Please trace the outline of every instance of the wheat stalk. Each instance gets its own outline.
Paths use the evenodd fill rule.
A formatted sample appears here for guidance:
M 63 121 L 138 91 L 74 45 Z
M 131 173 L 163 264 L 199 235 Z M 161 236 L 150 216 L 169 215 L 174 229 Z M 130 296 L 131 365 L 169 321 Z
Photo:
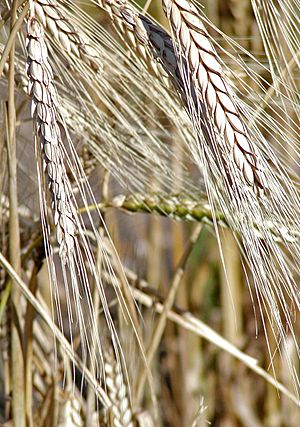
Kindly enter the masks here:
M 189 72 L 198 94 L 205 105 L 213 122 L 212 130 L 218 130 L 217 140 L 219 144 L 219 150 L 229 153 L 236 166 L 242 173 L 245 183 L 259 190 L 265 189 L 264 179 L 254 144 L 249 138 L 246 126 L 238 107 L 238 102 L 229 86 L 222 69 L 221 63 L 202 22 L 199 18 L 198 12 L 194 5 L 186 0 L 163 0 L 163 8 L 168 19 L 182 55 L 186 58 Z M 229 165 L 225 168 L 230 174 Z

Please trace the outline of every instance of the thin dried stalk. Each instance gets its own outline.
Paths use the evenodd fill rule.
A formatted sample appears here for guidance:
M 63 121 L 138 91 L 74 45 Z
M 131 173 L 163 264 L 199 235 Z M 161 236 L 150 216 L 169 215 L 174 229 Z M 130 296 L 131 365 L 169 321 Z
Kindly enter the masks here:
M 168 314 L 168 319 L 175 322 L 182 327 L 202 337 L 230 354 L 242 362 L 250 369 L 255 372 L 269 383 L 273 385 L 276 389 L 286 396 L 298 406 L 300 407 L 300 402 L 297 396 L 291 393 L 287 388 L 274 378 L 262 368 L 258 364 L 256 360 L 241 351 L 236 347 L 222 337 L 200 320 L 188 312 L 183 312 L 179 310 L 171 310 Z M 136 288 L 132 288 L 132 291 L 136 300 L 147 307 L 153 307 L 157 313 L 162 313 L 164 308 L 163 304 L 157 301 L 157 296 L 151 296 L 144 292 Z
M 189 73 L 197 92 L 207 107 L 209 115 L 213 121 L 213 126 L 209 126 L 213 134 L 217 131 L 216 139 L 220 150 L 228 153 L 236 166 L 242 173 L 246 184 L 260 190 L 265 188 L 264 179 L 255 146 L 249 138 L 247 129 L 238 106 L 238 102 L 233 93 L 223 72 L 220 60 L 210 40 L 207 32 L 194 5 L 186 0 L 163 0 L 163 7 L 179 47 L 179 50 L 186 59 Z M 225 167 L 228 173 L 234 178 L 230 171 L 230 167 L 222 153 L 221 158 L 225 160 Z M 188 85 L 189 76 L 185 76 Z
M 166 324 L 168 315 L 174 303 L 188 260 L 192 250 L 201 230 L 201 225 L 197 225 L 193 231 L 189 241 L 188 246 L 185 251 L 182 257 L 176 270 L 167 296 L 165 301 L 164 306 L 152 336 L 150 344 L 146 354 L 149 366 L 151 366 L 153 359 L 158 347 L 165 329 Z M 137 397 L 139 403 L 141 399 L 146 378 L 146 373 L 144 369 L 140 376 L 138 383 L 137 392 Z
M 293 401 L 296 405 L 300 407 L 300 401 L 298 397 L 287 389 L 283 384 L 278 381 L 262 368 L 259 366 L 258 361 L 240 350 L 191 313 L 174 306 L 167 314 L 167 318 L 189 331 L 207 340 L 225 352 L 230 354 L 264 379 L 279 391 Z M 157 291 L 150 287 L 147 281 L 139 278 L 135 272 L 126 268 L 125 272 L 129 282 L 132 283 L 131 288 L 132 293 L 136 301 L 149 308 L 153 308 L 157 313 L 161 314 L 164 310 L 163 298 L 157 294 Z M 108 281 L 111 278 L 107 277 Z
M 0 337 L 1 359 L 3 364 L 2 379 L 3 389 L 5 396 L 9 395 L 11 387 L 10 374 L 10 366 L 9 355 L 10 357 L 9 344 L 11 327 L 10 316 L 9 308 L 7 302 L 11 293 L 12 282 L 8 281 L 5 288 L 3 277 L 5 272 L 3 269 L 0 281 Z M 6 400 L 4 407 L 4 415 L 5 419 L 8 419 L 10 411 L 10 402 Z
M 28 4 L 26 4 L 22 12 L 14 24 L 9 36 L 9 37 L 5 46 L 5 48 L 1 55 L 0 62 L 0 76 L 1 78 L 2 74 L 4 67 L 8 58 L 9 53 L 14 42 L 17 34 L 23 23 L 25 17 L 28 11 Z
M 18 274 L 21 272 L 21 254 L 20 231 L 18 212 L 17 168 L 16 145 L 16 119 L 15 96 L 14 92 L 15 88 L 15 38 L 13 38 L 9 58 L 8 87 L 7 135 L 8 170 L 9 174 L 9 203 L 10 207 L 9 224 L 9 255 L 11 264 Z M 21 337 L 19 333 L 21 308 L 21 294 L 14 281 L 13 281 L 11 293 L 11 367 L 10 365 L 12 380 L 12 404 L 13 426 L 25 427 L 26 422 L 25 409 L 25 401 L 24 397 L 25 393 L 24 384 L 24 361 L 23 357 Z M 16 19 L 17 1 L 14 0 L 12 4 L 10 23 L 11 33 L 15 25 Z

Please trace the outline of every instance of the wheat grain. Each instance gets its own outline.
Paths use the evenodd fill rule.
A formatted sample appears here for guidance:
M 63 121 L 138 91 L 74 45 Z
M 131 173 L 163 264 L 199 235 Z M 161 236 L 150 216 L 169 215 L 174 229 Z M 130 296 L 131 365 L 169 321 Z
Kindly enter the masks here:
M 219 58 L 210 40 L 207 32 L 193 4 L 186 0 L 163 0 L 163 7 L 177 41 L 180 50 L 187 59 L 188 68 L 196 88 L 200 93 L 200 98 L 207 107 L 215 128 L 221 138 L 216 138 L 220 144 L 219 148 L 230 154 L 236 166 L 242 173 L 246 184 L 250 185 L 258 190 L 265 189 L 264 179 L 255 146 L 248 136 L 247 129 L 238 107 L 238 102 L 235 98 L 224 75 Z M 230 173 L 228 164 L 226 170 Z
M 58 390 L 59 394 L 58 398 L 59 400 L 59 410 L 57 424 L 58 427 L 84 427 L 84 422 L 82 418 L 82 403 L 75 395 L 71 390 Z

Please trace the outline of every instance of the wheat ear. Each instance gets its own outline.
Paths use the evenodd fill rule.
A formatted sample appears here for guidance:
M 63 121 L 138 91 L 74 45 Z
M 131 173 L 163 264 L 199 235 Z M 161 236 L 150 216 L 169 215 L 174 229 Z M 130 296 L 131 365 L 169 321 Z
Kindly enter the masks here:
M 58 6 L 57 2 L 53 0 L 36 0 L 34 3 L 34 11 L 36 16 L 43 25 L 69 54 L 72 53 L 78 58 L 82 59 L 89 67 L 96 71 L 100 68 L 100 62 L 97 54 L 90 44 L 85 41 L 83 36 L 77 28 L 70 21 L 63 12 L 62 8 Z
M 64 163 L 64 156 L 58 120 L 57 103 L 56 91 L 53 84 L 53 75 L 51 67 L 48 61 L 48 53 L 44 38 L 44 32 L 43 28 L 35 18 L 30 17 L 27 26 L 27 37 L 26 41 L 27 49 L 27 74 L 29 79 L 28 88 L 28 92 L 32 99 L 31 108 L 34 125 L 35 143 L 38 150 L 41 154 L 42 162 L 42 168 L 45 174 L 47 183 L 51 196 L 51 208 L 52 208 L 57 238 L 60 248 L 60 253 L 66 262 L 69 254 L 74 248 L 74 241 L 76 233 L 76 210 L 71 195 L 69 182 Z
M 115 427 L 134 427 L 133 416 L 131 406 L 128 397 L 128 392 L 127 388 L 122 371 L 121 365 L 118 363 L 116 361 L 112 354 L 107 352 L 104 356 L 105 381 L 109 397 L 110 397 L 112 404 L 111 410 L 112 414 L 112 425 Z
M 209 115 L 217 132 L 217 140 L 221 145 L 221 149 L 229 153 L 237 168 L 241 171 L 245 182 L 261 191 L 265 186 L 263 174 L 260 168 L 257 154 L 254 145 L 247 135 L 247 130 L 234 95 L 227 82 L 218 56 L 211 42 L 195 6 L 187 0 L 162 0 L 164 10 L 176 39 L 180 51 L 185 58 L 190 75 L 200 98 L 207 107 Z
M 29 78 L 28 90 L 32 100 L 32 111 L 36 149 L 41 163 L 39 170 L 44 171 L 46 183 L 50 193 L 52 208 L 63 275 L 63 280 L 68 301 L 67 305 L 69 325 L 74 321 L 72 312 L 74 308 L 79 326 L 82 349 L 82 357 L 85 364 L 89 357 L 96 369 L 102 371 L 102 347 L 87 274 L 88 267 L 95 281 L 105 315 L 106 323 L 114 340 L 116 352 L 121 353 L 121 349 L 113 322 L 110 315 L 102 283 L 94 260 L 89 241 L 85 236 L 85 227 L 78 216 L 76 202 L 66 170 L 65 161 L 72 165 L 61 138 L 60 129 L 60 124 L 67 135 L 67 130 L 58 111 L 56 91 L 53 84 L 53 76 L 44 37 L 44 31 L 41 23 L 31 15 L 28 20 L 27 29 L 27 74 Z M 40 189 L 40 203 L 42 214 L 42 222 L 46 249 L 46 253 L 49 257 L 48 264 L 50 271 L 50 279 L 54 294 L 59 325 L 63 328 L 59 296 L 55 268 L 53 261 L 45 210 L 45 193 Z M 110 268 L 110 262 L 105 252 L 103 264 Z M 98 244 L 103 248 L 102 243 L 94 227 L 94 234 Z M 85 196 L 82 188 L 81 195 Z M 73 339 L 71 331 L 71 344 Z
M 178 79 L 181 80 L 176 57 L 174 50 L 172 39 L 165 30 L 145 16 L 137 11 L 125 0 L 99 0 L 98 2 L 101 7 L 108 12 L 115 25 L 116 30 L 130 48 L 137 53 L 136 57 L 143 61 L 149 70 L 153 70 L 156 77 L 163 81 L 170 88 L 170 78 L 178 84 Z

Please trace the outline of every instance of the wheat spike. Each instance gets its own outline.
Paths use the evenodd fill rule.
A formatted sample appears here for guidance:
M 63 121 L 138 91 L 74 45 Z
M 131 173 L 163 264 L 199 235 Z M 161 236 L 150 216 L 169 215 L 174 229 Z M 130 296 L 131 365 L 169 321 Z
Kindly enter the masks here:
M 176 220 L 195 221 L 202 222 L 208 225 L 214 226 L 214 221 L 220 227 L 230 227 L 226 220 L 225 216 L 220 212 L 214 211 L 206 199 L 200 200 L 200 198 L 189 198 L 174 194 L 162 195 L 158 193 L 150 194 L 132 194 L 128 196 L 120 195 L 116 196 L 108 206 L 117 207 L 129 212 L 157 213 L 164 216 L 168 216 Z M 265 227 L 269 234 L 269 237 L 276 242 L 284 242 L 295 243 L 300 241 L 300 235 L 297 229 L 293 230 L 283 226 L 279 223 L 266 219 L 265 223 Z M 254 224 L 253 230 L 257 237 L 261 239 L 265 238 L 260 229 L 259 224 Z
M 172 40 L 165 30 L 145 16 L 137 11 L 125 0 L 99 0 L 99 5 L 107 11 L 115 24 L 115 28 L 119 34 L 124 40 L 128 46 L 136 52 L 136 57 L 144 62 L 149 70 L 154 71 L 156 77 L 163 81 L 170 88 L 170 77 L 177 79 L 181 79 L 178 71 L 177 60 L 174 50 Z
M 186 82 L 187 100 L 194 87 L 196 92 L 196 101 L 191 96 L 188 111 L 201 145 L 194 156 L 204 160 L 208 198 L 212 206 L 218 205 L 233 229 L 238 230 L 242 240 L 244 258 L 249 265 L 253 278 L 255 292 L 267 341 L 266 318 L 271 325 L 271 330 L 281 354 L 293 378 L 295 389 L 300 385 L 287 349 L 288 333 L 293 337 L 299 355 L 299 349 L 293 325 L 294 321 L 291 306 L 299 310 L 299 292 L 291 259 L 297 259 L 299 251 L 298 241 L 289 242 L 284 238 L 282 247 L 274 241 L 267 223 L 267 217 L 274 218 L 280 229 L 284 229 L 289 223 L 299 234 L 299 228 L 295 220 L 299 212 L 299 201 L 293 184 L 281 166 L 276 152 L 270 154 L 270 158 L 274 159 L 274 169 L 266 161 L 265 153 L 269 151 L 268 144 L 256 127 L 254 134 L 255 138 L 250 140 L 248 133 L 253 136 L 252 128 L 247 129 L 242 113 L 243 109 L 239 105 L 224 75 L 220 61 L 195 7 L 186 0 L 164 0 L 163 5 L 172 29 L 178 49 L 178 59 L 185 58 L 182 68 L 182 75 Z M 207 127 L 209 139 L 204 133 L 202 122 Z M 254 145 L 255 140 L 260 149 L 261 159 Z M 262 197 L 258 197 L 267 187 L 271 189 Z M 215 227 L 218 237 L 217 222 L 214 218 Z M 252 119 L 251 110 L 245 108 Z M 264 162 L 264 172 L 259 164 Z
M 128 392 L 120 364 L 116 362 L 112 354 L 107 352 L 104 356 L 105 360 L 104 364 L 105 372 L 105 381 L 109 396 L 111 400 L 112 404 L 111 413 L 112 411 L 112 425 L 115 427 L 134 427 L 133 416 L 131 406 L 128 397 Z
M 82 59 L 88 66 L 96 71 L 100 68 L 100 61 L 96 52 L 89 43 L 85 41 L 83 36 L 77 28 L 72 24 L 56 1 L 52 0 L 36 0 L 34 3 L 34 11 L 36 16 L 42 24 L 59 43 L 65 50 L 69 54 L 73 53 L 78 58 Z
M 102 358 L 101 353 L 102 347 L 87 274 L 88 268 L 97 287 L 104 312 L 107 326 L 110 334 L 114 337 L 115 349 L 117 353 L 121 352 L 117 334 L 107 306 L 106 297 L 93 255 L 90 242 L 86 236 L 86 226 L 78 216 L 76 201 L 66 169 L 65 162 L 70 166 L 71 173 L 79 187 L 80 196 L 85 200 L 90 197 L 89 188 L 79 167 L 79 162 L 62 117 L 58 110 L 57 94 L 53 82 L 53 75 L 48 58 L 48 52 L 44 37 L 44 30 L 41 23 L 31 14 L 27 24 L 27 74 L 29 79 L 28 91 L 32 99 L 32 111 L 37 158 L 39 163 L 39 180 L 43 179 L 42 170 L 51 199 L 51 205 L 59 250 L 63 279 L 67 300 L 68 321 L 71 329 L 74 321 L 74 312 L 78 323 L 82 346 L 84 364 L 89 357 L 98 372 L 103 372 Z M 41 214 L 47 260 L 50 271 L 50 278 L 59 325 L 64 330 L 62 319 L 59 294 L 55 264 L 53 260 L 53 251 L 49 239 L 50 232 L 47 221 L 45 193 L 45 186 L 39 185 Z M 93 233 L 103 253 L 103 264 L 113 273 L 111 265 L 93 221 L 89 218 Z M 68 154 L 61 137 L 60 126 L 62 127 L 71 155 Z M 70 330 L 72 342 L 72 331 Z
M 71 390 L 59 390 L 59 404 L 58 423 L 58 427 L 83 427 L 84 423 L 82 417 L 82 403 L 75 395 Z
M 42 26 L 35 18 L 31 17 L 28 21 L 27 30 L 27 38 L 26 42 L 28 58 L 27 57 L 28 92 L 32 99 L 32 108 L 31 108 L 34 124 L 35 143 L 42 156 L 42 168 L 45 172 L 47 183 L 51 196 L 51 207 L 53 211 L 54 222 L 61 255 L 67 262 L 68 254 L 74 250 L 74 241 L 76 233 L 76 210 L 70 192 L 70 186 L 64 164 L 64 156 L 59 125 L 59 118 L 57 110 L 57 100 L 56 91 L 53 84 L 53 75 L 51 67 L 48 61 L 48 53 L 44 38 L 44 31 Z
M 245 183 L 259 190 L 265 189 L 264 177 L 258 159 L 254 144 L 250 141 L 245 124 L 238 107 L 236 99 L 225 78 L 220 61 L 194 5 L 186 0 L 163 0 L 163 7 L 181 52 L 186 59 L 187 65 L 197 92 L 207 107 L 209 114 L 213 121 L 213 128 L 218 130 L 217 142 L 221 144 L 220 149 L 228 152 L 233 160 L 235 165 L 242 173 Z M 230 167 L 226 166 L 227 172 Z
M 182 75 L 181 74 L 172 39 L 164 30 L 144 16 L 135 11 L 125 0 L 102 0 L 101 4 L 110 14 L 120 32 L 126 35 L 127 42 L 137 50 L 151 67 L 155 69 L 161 78 L 160 69 L 153 67 L 153 60 L 158 61 L 165 71 L 164 78 L 166 82 L 166 73 L 182 96 L 185 104 L 189 103 L 185 93 L 186 85 L 184 81 L 186 73 L 186 63 L 192 73 L 198 90 L 201 94 L 201 98 L 209 105 L 209 112 L 219 133 L 225 144 L 221 148 L 229 151 L 235 164 L 242 173 L 246 183 L 260 190 L 266 186 L 255 148 L 248 136 L 246 127 L 237 106 L 237 102 L 223 74 L 220 62 L 203 25 L 197 16 L 197 10 L 188 3 L 174 4 L 164 3 L 164 8 L 169 19 L 173 30 L 177 37 L 178 44 L 182 43 L 182 57 L 187 57 Z M 201 127 L 209 142 L 210 138 L 202 123 Z M 180 17 L 180 24 L 173 24 L 178 17 Z

